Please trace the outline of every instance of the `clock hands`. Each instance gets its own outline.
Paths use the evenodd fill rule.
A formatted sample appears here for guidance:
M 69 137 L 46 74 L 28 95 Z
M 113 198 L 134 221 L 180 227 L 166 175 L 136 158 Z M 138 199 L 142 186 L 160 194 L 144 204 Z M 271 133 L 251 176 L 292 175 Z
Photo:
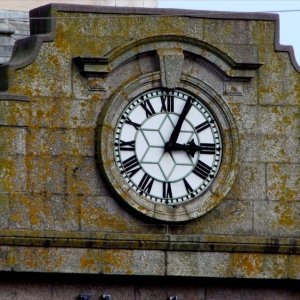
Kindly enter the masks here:
M 176 125 L 170 137 L 169 141 L 165 144 L 164 148 L 166 152 L 175 151 L 181 150 L 186 152 L 193 157 L 194 157 L 195 153 L 198 151 L 203 154 L 215 154 L 216 150 L 220 152 L 220 147 L 216 148 L 216 145 L 213 143 L 201 143 L 200 145 L 196 145 L 193 138 L 189 143 L 185 144 L 181 144 L 177 143 L 177 140 L 181 130 L 182 125 L 189 111 L 192 106 L 192 98 L 193 97 L 189 96 L 186 102 L 180 115 Z
M 178 138 L 181 128 L 186 116 L 188 113 L 192 105 L 192 97 L 189 96 L 186 102 L 180 115 L 176 125 L 171 135 L 169 140 L 165 145 L 165 151 L 170 152 L 175 144 Z
M 216 148 L 216 145 L 212 143 L 203 143 L 199 145 L 196 145 L 193 138 L 192 140 L 191 140 L 191 141 L 186 144 L 183 144 L 175 143 L 170 146 L 169 147 L 169 151 L 176 151 L 181 150 L 185 151 L 190 155 L 193 157 L 194 157 L 195 152 L 198 151 L 203 154 L 215 154 L 216 150 L 219 151 L 221 150 L 220 147 Z

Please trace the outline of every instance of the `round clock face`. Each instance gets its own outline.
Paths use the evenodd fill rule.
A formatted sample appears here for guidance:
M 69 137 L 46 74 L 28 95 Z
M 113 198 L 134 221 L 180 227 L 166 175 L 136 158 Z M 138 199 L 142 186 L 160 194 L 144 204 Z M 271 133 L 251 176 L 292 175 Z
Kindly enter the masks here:
M 136 194 L 153 202 L 165 205 L 176 205 L 197 198 L 206 191 L 216 176 L 221 162 L 222 154 L 222 140 L 216 119 L 200 99 L 184 91 L 155 89 L 147 92 L 132 100 L 123 111 L 118 119 L 114 133 L 114 156 L 120 174 Z

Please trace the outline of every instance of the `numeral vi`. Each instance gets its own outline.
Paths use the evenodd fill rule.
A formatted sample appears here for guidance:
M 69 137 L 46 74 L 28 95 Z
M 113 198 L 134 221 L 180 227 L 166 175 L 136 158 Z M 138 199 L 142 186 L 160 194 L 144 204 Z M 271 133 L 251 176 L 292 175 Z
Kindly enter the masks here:
M 169 182 L 163 182 L 163 198 L 173 198 L 172 193 L 171 183 Z

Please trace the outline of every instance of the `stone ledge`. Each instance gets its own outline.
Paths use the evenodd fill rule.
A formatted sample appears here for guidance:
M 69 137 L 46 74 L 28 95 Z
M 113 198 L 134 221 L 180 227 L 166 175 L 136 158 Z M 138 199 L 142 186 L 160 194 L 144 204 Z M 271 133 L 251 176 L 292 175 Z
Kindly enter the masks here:
M 97 232 L 90 233 L 84 232 L 65 232 L 18 230 L 4 230 L 0 230 L 0 246 L 22 246 L 39 247 L 68 248 L 114 249 L 151 250 L 179 251 L 218 252 L 240 252 L 286 254 L 300 254 L 300 239 L 292 238 L 260 237 L 248 236 L 234 236 L 186 235 L 157 234 L 139 233 L 129 233 Z
M 3 92 L 1 93 L 0 91 L 0 101 L 13 101 L 28 102 L 30 101 L 29 97 L 21 95 L 14 94 Z

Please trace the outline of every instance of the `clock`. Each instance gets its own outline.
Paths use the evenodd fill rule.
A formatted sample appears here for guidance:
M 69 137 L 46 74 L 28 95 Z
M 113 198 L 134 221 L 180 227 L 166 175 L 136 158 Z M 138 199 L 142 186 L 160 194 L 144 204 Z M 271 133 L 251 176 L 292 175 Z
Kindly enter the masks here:
M 176 206 L 194 199 L 204 194 L 216 177 L 222 160 L 222 139 L 217 119 L 200 98 L 183 90 L 152 89 L 132 99 L 121 113 L 116 124 L 113 141 L 114 160 L 117 166 L 118 171 L 133 192 L 149 201 L 168 206 Z
M 97 151 L 101 174 L 115 199 L 125 202 L 141 214 L 161 221 L 178 222 L 191 220 L 200 216 L 211 210 L 223 200 L 233 184 L 238 168 L 238 155 L 239 143 L 237 127 L 233 116 L 225 100 L 213 88 L 201 81 L 184 75 L 183 80 L 176 89 L 161 88 L 159 73 L 151 77 L 145 76 L 127 84 L 113 93 L 100 114 L 97 127 Z

